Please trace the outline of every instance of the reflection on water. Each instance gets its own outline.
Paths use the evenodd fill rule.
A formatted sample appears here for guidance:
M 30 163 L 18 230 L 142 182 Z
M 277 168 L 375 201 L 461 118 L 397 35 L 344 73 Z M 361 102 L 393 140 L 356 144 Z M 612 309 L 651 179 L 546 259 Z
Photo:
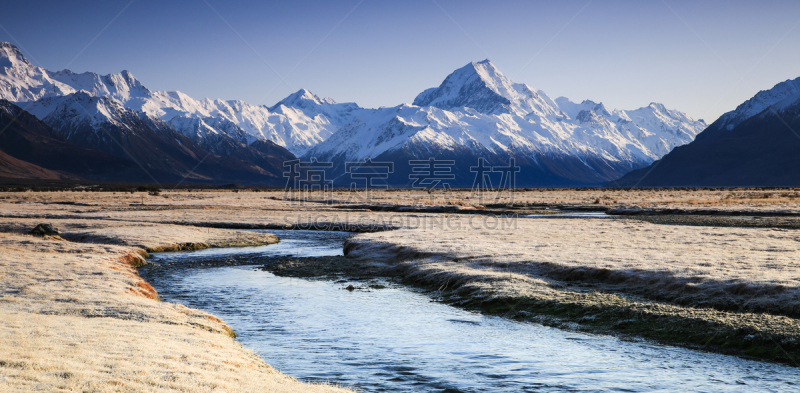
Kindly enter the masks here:
M 172 252 L 155 254 L 153 261 L 159 263 L 166 263 L 196 258 L 223 257 L 229 255 L 243 255 L 241 254 L 272 256 L 296 256 L 303 257 L 343 255 L 343 243 L 351 234 L 346 232 L 330 231 L 298 230 L 251 230 L 256 232 L 271 233 L 278 235 L 280 242 L 276 244 L 250 247 L 226 248 L 213 248 L 190 252 Z
M 195 269 L 185 268 L 141 270 L 166 300 L 205 310 L 223 318 L 237 332 L 239 341 L 260 354 L 265 361 L 281 371 L 302 380 L 329 381 L 371 392 L 430 391 L 468 392 L 487 391 L 709 391 L 720 392 L 789 391 L 799 389 L 800 369 L 677 348 L 621 341 L 612 337 L 581 334 L 472 313 L 431 301 L 426 295 L 387 283 L 388 288 L 367 292 L 342 290 L 348 283 L 278 277 L 250 266 Z M 301 246 L 310 252 L 341 252 L 341 242 L 348 234 L 271 231 L 286 239 L 275 251 L 293 255 L 292 246 Z M 162 263 L 210 252 L 206 251 L 161 254 L 154 257 Z
M 550 214 L 536 214 L 526 215 L 522 217 L 529 218 L 606 218 L 615 217 L 615 216 L 607 214 L 603 211 L 561 211 L 555 210 Z

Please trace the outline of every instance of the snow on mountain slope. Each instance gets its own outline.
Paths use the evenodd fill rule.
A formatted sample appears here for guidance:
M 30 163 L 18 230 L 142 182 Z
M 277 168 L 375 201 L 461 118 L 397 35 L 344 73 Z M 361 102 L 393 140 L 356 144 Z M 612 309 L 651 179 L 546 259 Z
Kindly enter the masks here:
M 300 90 L 272 107 L 258 106 L 235 100 L 195 100 L 181 92 L 155 92 L 145 99 L 128 101 L 125 105 L 168 121 L 176 117 L 219 118 L 235 124 L 249 135 L 249 143 L 256 139 L 272 141 L 298 155 L 303 153 L 309 148 L 325 140 L 342 126 L 350 122 L 358 116 L 370 112 L 352 103 L 337 103 L 329 98 L 321 99 L 306 90 Z M 179 132 L 186 134 L 188 131 L 181 128 L 180 123 L 172 123 Z
M 787 187 L 800 185 L 800 156 L 796 153 L 800 147 L 800 140 L 793 131 L 800 127 L 800 78 L 779 83 L 771 89 L 760 92 L 711 124 L 690 143 L 675 149 L 650 166 L 630 172 L 607 185 L 617 187 L 639 186 L 644 187 L 678 187 L 682 186 L 701 187 Z
M 353 103 L 337 103 L 329 98 L 321 98 L 306 90 L 300 90 L 271 107 L 253 105 L 234 100 L 198 100 L 180 92 L 150 91 L 128 72 L 103 76 L 91 73 L 76 74 L 69 71 L 51 72 L 31 65 L 12 44 L 1 44 L 0 49 L 0 98 L 29 104 L 30 112 L 41 119 L 50 116 L 62 96 L 72 94 L 105 97 L 122 107 L 138 112 L 139 117 L 162 121 L 207 150 L 222 154 L 235 151 L 240 143 L 252 144 L 257 141 L 272 141 L 299 156 L 344 160 L 359 160 L 395 152 L 420 156 L 435 152 L 500 157 L 523 157 L 533 165 L 541 165 L 540 173 L 568 178 L 571 171 L 594 173 L 597 178 L 584 174 L 574 183 L 589 182 L 596 184 L 620 176 L 626 171 L 647 165 L 676 147 L 689 142 L 707 126 L 702 120 L 696 121 L 682 113 L 654 103 L 636 110 L 618 110 L 587 100 L 577 104 L 565 98 L 552 100 L 543 92 L 508 79 L 488 60 L 470 63 L 447 76 L 439 87 L 426 90 L 417 96 L 412 106 L 406 104 L 391 108 L 365 109 Z M 781 92 L 762 101 L 769 102 L 794 96 L 799 89 L 790 83 Z M 90 110 L 112 119 L 114 113 L 99 113 L 105 109 L 98 107 Z
M 102 128 L 113 127 L 133 133 L 137 132 L 141 128 L 145 128 L 159 132 L 171 131 L 167 124 L 158 119 L 154 119 L 140 112 L 125 108 L 116 100 L 106 97 L 97 97 L 83 90 L 75 93 L 59 97 L 47 98 L 47 114 L 41 119 L 55 129 L 68 140 L 76 139 L 76 133 L 82 133 L 81 139 L 96 139 L 100 141 L 108 138 L 102 133 Z M 35 103 L 34 111 L 40 114 L 45 113 L 44 106 L 38 106 L 42 101 Z M 114 141 L 104 141 L 103 143 L 110 144 Z M 90 132 L 95 134 L 89 136 Z
M 426 145 L 426 150 L 464 154 L 466 148 L 471 156 L 485 156 L 496 161 L 513 156 L 524 157 L 533 163 L 547 161 L 548 171 L 560 173 L 571 184 L 598 182 L 611 176 L 644 166 L 659 158 L 675 147 L 689 142 L 707 126 L 703 121 L 695 121 L 684 114 L 656 104 L 634 110 L 614 110 L 588 100 L 578 104 L 563 98 L 553 101 L 545 93 L 521 84 L 514 84 L 487 60 L 460 68 L 447 77 L 438 88 L 428 89 L 415 99 L 414 104 L 376 110 L 343 127 L 333 136 L 306 152 L 305 158 L 354 161 L 400 151 L 409 152 Z M 570 181 L 568 171 L 575 171 L 573 158 L 577 158 L 596 178 L 584 175 Z
M 75 92 L 74 88 L 50 77 L 47 70 L 32 65 L 14 45 L 4 42 L 0 42 L 0 98 L 6 99 L 13 102 L 22 102 L 33 101 L 43 97 L 52 96 L 58 96 Z
M 732 129 L 740 123 L 766 110 L 770 107 L 778 112 L 790 105 L 800 101 L 800 77 L 793 80 L 789 80 L 776 84 L 772 89 L 761 91 L 751 98 L 738 106 L 735 110 L 726 113 L 720 117 L 721 124 L 728 130 Z
M 321 99 L 306 90 L 300 90 L 272 108 L 253 105 L 234 100 L 198 100 L 180 92 L 150 91 L 127 70 L 117 74 L 101 75 L 89 72 L 77 74 L 69 70 L 55 72 L 31 65 L 14 45 L 0 41 L 0 97 L 19 104 L 25 108 L 31 107 L 31 102 L 43 99 L 58 97 L 82 91 L 94 96 L 111 98 L 120 102 L 123 106 L 169 122 L 176 117 L 192 117 L 200 119 L 215 117 L 231 122 L 249 134 L 248 141 L 261 140 L 270 140 L 298 154 L 327 138 L 341 126 L 351 121 L 365 110 L 352 103 L 339 104 L 329 98 Z M 177 127 L 184 125 L 189 128 L 176 130 L 186 135 L 192 135 L 194 124 L 178 121 L 172 123 Z M 41 119 L 47 115 L 48 103 L 38 106 L 35 115 Z M 226 133 L 223 128 L 217 132 Z
M 140 111 L 169 122 L 175 117 L 218 118 L 233 123 L 248 134 L 250 143 L 254 140 L 270 140 L 288 149 L 296 154 L 301 154 L 310 147 L 326 139 L 341 126 L 352 120 L 356 108 L 360 109 L 354 104 L 338 104 L 329 99 L 316 102 L 306 102 L 304 107 L 287 106 L 279 104 L 271 108 L 249 104 L 238 100 L 197 100 L 181 92 L 171 92 L 157 91 L 141 96 L 135 96 L 121 100 L 126 107 Z M 187 134 L 190 130 L 180 128 L 180 122 L 173 123 L 179 132 Z
M 129 71 L 125 70 L 118 74 L 110 74 L 102 76 L 91 72 L 86 72 L 79 74 L 73 72 L 69 70 L 64 70 L 56 72 L 49 72 L 51 78 L 71 87 L 77 91 L 83 90 L 88 92 L 95 96 L 112 98 L 122 102 L 126 102 L 135 97 L 141 97 L 149 95 L 150 91 L 139 82 Z
M 474 111 L 452 112 L 434 107 L 421 107 L 410 105 L 402 105 L 394 108 L 380 108 L 373 113 L 343 127 L 340 131 L 307 152 L 305 157 L 329 157 L 338 156 L 352 161 L 379 155 L 386 151 L 400 148 L 407 142 L 430 144 L 444 150 L 452 150 L 461 146 L 470 146 L 500 155 L 535 154 L 555 153 L 570 155 L 581 155 L 592 154 L 604 157 L 609 160 L 642 163 L 652 161 L 654 156 L 644 144 L 626 138 L 627 129 L 618 129 L 601 117 L 601 122 L 579 128 L 568 122 L 542 119 L 532 122 L 522 116 L 509 114 L 489 115 Z
M 235 124 L 249 135 L 248 144 L 256 139 L 272 141 L 296 154 L 302 154 L 309 148 L 325 140 L 342 126 L 350 122 L 359 115 L 369 112 L 353 103 L 337 103 L 329 98 L 320 98 L 304 89 L 291 95 L 271 108 L 253 105 L 237 100 L 196 100 L 180 92 L 154 92 L 144 97 L 139 97 L 123 101 L 126 107 L 142 111 L 170 122 L 180 132 L 188 136 L 191 130 L 181 128 L 184 122 L 171 122 L 172 118 L 191 117 L 204 119 L 214 117 Z M 227 132 L 223 128 L 219 132 Z
M 276 185 L 281 184 L 282 163 L 295 157 L 277 145 L 256 141 L 251 145 L 241 142 L 249 137 L 241 128 L 223 119 L 214 118 L 197 121 L 185 118 L 186 127 L 195 131 L 191 138 L 181 134 L 165 122 L 142 112 L 127 108 L 113 98 L 94 96 L 84 90 L 64 96 L 47 98 L 47 108 L 42 105 L 39 114 L 48 112 L 43 121 L 58 132 L 64 138 L 78 146 L 103 152 L 135 162 L 140 172 L 147 176 L 147 181 L 168 182 L 179 182 L 185 180 L 193 182 L 234 182 Z M 125 181 L 125 176 L 115 177 L 115 181 Z M 209 149 L 202 147 L 207 142 L 212 142 Z M 40 99 L 35 104 L 40 105 L 45 101 Z M 238 135 L 239 141 L 230 135 Z M 218 129 L 227 130 L 223 134 Z
M 679 111 L 666 109 L 663 104 L 652 103 L 645 107 L 633 110 L 624 110 L 610 109 L 601 103 L 596 103 L 588 99 L 578 104 L 570 101 L 564 97 L 559 97 L 555 101 L 563 112 L 571 119 L 583 125 L 593 122 L 597 123 L 601 117 L 606 122 L 607 126 L 618 129 L 629 140 L 640 143 L 645 150 L 649 152 L 647 156 L 655 160 L 666 154 L 675 147 L 691 142 L 697 134 L 707 127 L 703 120 L 696 121 Z
M 274 141 L 281 140 L 293 146 L 299 156 L 310 148 L 327 139 L 342 127 L 360 117 L 372 112 L 372 110 L 359 107 L 354 103 L 338 103 L 329 98 L 321 98 L 304 89 L 302 89 L 269 108 L 273 115 L 270 131 L 265 134 L 266 138 Z
M 256 139 L 248 134 L 234 123 L 222 118 L 214 117 L 199 118 L 186 115 L 173 117 L 168 123 L 173 129 L 177 130 L 204 149 L 215 154 L 226 156 L 232 154 L 240 144 L 248 145 Z
M 450 74 L 438 88 L 427 89 L 416 97 L 413 104 L 417 106 L 433 106 L 449 110 L 459 110 L 465 107 L 472 108 L 482 113 L 490 114 L 509 113 L 534 113 L 539 116 L 557 115 L 558 109 L 553 101 L 541 92 L 526 85 L 514 83 L 505 77 L 488 59 L 480 62 L 472 62 Z
M 28 102 L 37 100 L 42 98 L 62 96 L 84 90 L 92 95 L 112 98 L 125 103 L 133 97 L 142 97 L 151 93 L 129 72 L 124 70 L 118 74 L 111 74 L 103 76 L 89 72 L 78 74 L 68 70 L 54 72 L 38 67 L 33 66 L 21 53 L 16 47 L 8 43 L 0 42 L 0 97 L 17 102 Z

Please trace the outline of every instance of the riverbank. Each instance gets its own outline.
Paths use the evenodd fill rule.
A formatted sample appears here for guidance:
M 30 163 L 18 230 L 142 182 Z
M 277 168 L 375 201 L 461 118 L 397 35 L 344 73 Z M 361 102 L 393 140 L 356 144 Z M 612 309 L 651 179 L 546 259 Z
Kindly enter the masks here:
M 213 315 L 179 305 L 159 301 L 156 291 L 138 275 L 134 266 L 142 265 L 144 250 L 157 250 L 164 244 L 202 243 L 212 245 L 264 244 L 277 241 L 273 235 L 251 234 L 244 239 L 239 231 L 203 231 L 152 225 L 115 225 L 90 222 L 92 229 L 102 232 L 104 236 L 85 238 L 99 244 L 83 243 L 11 233 L 0 233 L 0 366 L 0 386 L 2 391 L 111 391 L 188 392 L 209 391 L 346 392 L 333 386 L 304 384 L 278 372 L 234 340 L 235 333 L 222 321 Z M 62 221 L 57 223 L 67 237 L 79 236 L 75 230 L 83 223 Z M 2 227 L 7 231 L 27 223 L 15 221 Z M 136 244 L 142 248 L 111 244 Z
M 440 291 L 443 299 L 456 305 L 557 326 L 595 332 L 618 333 L 655 339 L 661 342 L 696 345 L 709 350 L 784 362 L 795 365 L 800 351 L 800 269 L 796 263 L 798 252 L 796 232 L 780 229 L 721 227 L 691 227 L 655 224 L 623 219 L 551 219 L 516 219 L 513 226 L 500 231 L 479 220 L 444 231 L 421 228 L 405 229 L 390 233 L 361 234 L 348 240 L 344 250 L 348 257 L 366 264 L 380 261 L 404 281 Z
M 133 247 L 139 249 L 144 256 L 151 252 L 185 251 L 209 248 L 240 247 L 278 243 L 279 239 L 271 234 L 238 231 L 229 229 L 220 229 L 200 228 L 191 226 L 129 221 L 69 218 L 65 219 L 53 219 L 46 221 L 58 229 L 62 238 L 72 242 L 96 244 L 108 244 Z M 0 232 L 26 234 L 42 221 L 34 218 L 9 218 L 0 223 Z
M 652 339 L 664 343 L 693 346 L 707 350 L 797 365 L 800 354 L 800 280 L 798 222 L 799 205 L 794 190 L 531 190 L 517 193 L 522 209 L 568 208 L 595 210 L 632 207 L 652 213 L 608 218 L 545 218 L 501 217 L 486 211 L 501 208 L 474 204 L 467 193 L 456 194 L 462 199 L 443 205 L 448 213 L 436 213 L 436 209 L 402 210 L 415 200 L 410 191 L 388 191 L 379 195 L 380 210 L 352 204 L 346 191 L 334 193 L 338 203 L 298 203 L 281 199 L 283 192 L 170 192 L 138 204 L 139 196 L 103 193 L 9 193 L 0 198 L 0 214 L 4 216 L 7 228 L 29 228 L 45 219 L 66 227 L 65 238 L 79 241 L 81 232 L 103 233 L 105 226 L 148 227 L 162 225 L 196 234 L 191 242 L 204 242 L 202 236 L 227 231 L 224 227 L 260 228 L 349 229 L 357 233 L 343 246 L 348 257 L 274 261 L 267 269 L 277 274 L 304 277 L 341 274 L 368 277 L 387 276 L 434 291 L 436 298 L 460 307 L 570 329 Z M 715 216 L 696 214 L 662 215 L 665 208 L 682 212 L 725 211 Z M 180 239 L 169 239 L 171 229 L 151 238 L 178 245 Z M 146 244 L 131 237 L 124 245 Z
M 682 346 L 754 359 L 776 361 L 795 366 L 799 327 L 797 319 L 768 313 L 726 311 L 710 307 L 684 306 L 669 302 L 651 300 L 644 296 L 632 294 L 632 289 L 619 284 L 612 290 L 599 284 L 599 280 L 570 280 L 559 281 L 529 274 L 513 273 L 514 268 L 494 269 L 470 269 L 455 261 L 435 256 L 404 258 L 416 254 L 407 249 L 396 258 L 375 258 L 374 254 L 359 257 L 357 237 L 349 239 L 350 258 L 341 256 L 312 257 L 228 255 L 223 258 L 207 257 L 198 259 L 185 267 L 200 266 L 204 267 L 246 265 L 261 265 L 261 269 L 283 277 L 320 278 L 334 281 L 344 290 L 370 292 L 384 288 L 382 280 L 386 279 L 424 289 L 434 299 L 457 307 L 512 319 L 537 323 L 573 331 L 607 334 L 629 339 L 646 338 L 662 343 Z

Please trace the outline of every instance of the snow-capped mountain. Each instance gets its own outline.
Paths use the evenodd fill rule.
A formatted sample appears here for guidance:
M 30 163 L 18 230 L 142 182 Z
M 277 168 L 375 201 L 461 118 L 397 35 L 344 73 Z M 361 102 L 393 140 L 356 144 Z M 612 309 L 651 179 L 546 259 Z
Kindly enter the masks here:
M 228 150 L 215 153 L 202 147 L 202 137 L 197 144 L 190 138 L 176 131 L 167 123 L 142 112 L 123 107 L 119 101 L 111 98 L 94 96 L 84 90 L 59 97 L 49 97 L 36 101 L 30 112 L 43 117 L 43 121 L 68 141 L 83 148 L 95 150 L 133 161 L 150 178 L 146 181 L 175 182 L 185 179 L 196 182 L 241 182 L 277 185 L 281 183 L 280 174 L 283 161 L 293 159 L 292 154 L 274 144 L 265 146 L 257 144 L 258 148 L 244 143 L 245 137 L 241 129 L 231 124 L 224 124 L 224 120 L 212 119 L 208 122 L 222 129 L 232 129 L 231 133 L 240 135 L 242 141 L 237 141 L 226 134 L 224 138 L 216 138 L 224 143 L 212 146 L 217 148 L 223 146 Z M 207 124 L 202 120 L 193 124 L 195 128 L 206 139 L 219 136 L 207 130 Z
M 298 154 L 327 138 L 341 126 L 353 120 L 363 109 L 352 103 L 339 104 L 329 98 L 322 99 L 305 90 L 301 90 L 272 107 L 253 105 L 237 100 L 227 100 L 195 99 L 181 92 L 151 91 L 126 70 L 118 74 L 99 75 L 91 72 L 77 73 L 67 70 L 53 72 L 33 65 L 11 43 L 0 42 L 0 97 L 19 104 L 27 109 L 33 101 L 84 91 L 93 96 L 110 98 L 118 101 L 126 108 L 136 110 L 170 123 L 180 132 L 192 139 L 197 131 L 193 122 L 173 120 L 177 117 L 206 119 L 214 117 L 224 121 L 218 124 L 227 125 L 231 123 L 248 134 L 248 143 L 258 140 L 270 140 Z M 215 129 L 212 134 L 224 135 L 231 129 Z M 204 120 L 207 126 L 214 128 L 208 121 Z M 34 114 L 42 118 L 41 111 Z
M 249 104 L 239 100 L 196 100 L 180 92 L 151 92 L 147 95 L 128 98 L 120 100 L 126 107 L 140 111 L 169 122 L 176 117 L 211 118 L 218 118 L 234 124 L 247 133 L 249 141 L 260 140 L 270 140 L 296 154 L 301 154 L 310 147 L 327 138 L 341 126 L 353 119 L 356 104 L 339 104 L 329 98 L 321 99 L 305 90 L 301 90 L 271 108 Z M 191 128 L 180 128 L 181 122 L 176 122 L 177 130 L 188 135 L 195 131 Z M 282 104 L 287 100 L 296 106 Z M 218 130 L 224 134 L 226 130 Z
M 0 42 L 0 97 L 15 102 L 27 102 L 34 101 L 47 97 L 56 97 L 77 92 L 83 90 L 95 96 L 102 96 L 124 101 L 132 97 L 147 95 L 149 91 L 128 71 L 103 76 L 93 73 L 76 74 L 68 70 L 53 72 L 40 67 L 33 66 L 14 45 L 4 42 Z
M 609 109 L 602 104 L 589 101 L 576 104 L 563 97 L 553 101 L 543 92 L 522 84 L 513 83 L 490 62 L 486 60 L 466 65 L 450 74 L 439 87 L 426 90 L 414 100 L 414 104 L 379 109 L 344 126 L 337 133 L 308 151 L 303 157 L 338 162 L 359 161 L 365 158 L 391 157 L 396 160 L 419 159 L 434 156 L 462 157 L 460 167 L 475 165 L 478 156 L 495 163 L 506 162 L 510 156 L 529 166 L 522 171 L 531 174 L 529 185 L 563 185 L 600 184 L 630 171 L 647 165 L 677 146 L 690 142 L 707 125 L 701 120 L 695 121 L 679 111 L 669 110 L 659 103 L 629 111 Z M 464 185 L 472 181 L 467 171 L 459 185 Z
M 558 115 L 557 105 L 543 93 L 524 84 L 515 84 L 506 77 L 488 60 L 479 62 L 473 62 L 455 71 L 448 76 L 439 87 L 428 89 L 419 94 L 413 102 L 414 106 L 432 106 L 451 111 L 457 111 L 468 107 L 485 114 L 499 114 L 503 113 L 526 114 L 531 113 L 541 116 Z
M 264 134 L 265 138 L 285 146 L 295 154 L 300 155 L 312 147 L 327 139 L 343 126 L 350 123 L 359 117 L 369 114 L 373 110 L 362 108 L 354 103 L 338 103 L 330 98 L 320 98 L 307 90 L 301 89 L 268 109 L 272 114 L 267 133 Z
M 172 118 L 168 123 L 174 130 L 181 130 L 182 134 L 190 139 L 202 148 L 215 154 L 226 156 L 231 155 L 233 151 L 242 145 L 247 145 L 253 142 L 253 137 L 248 134 L 234 123 L 228 120 L 217 117 L 209 117 L 203 118 L 186 115 L 180 115 Z
M 800 129 L 800 78 L 779 83 L 769 90 L 762 91 L 740 105 L 736 109 L 726 113 L 700 133 L 691 143 L 676 148 L 649 166 L 629 173 L 617 180 L 610 182 L 609 186 L 639 186 L 643 187 L 680 186 L 800 186 L 800 137 L 795 130 Z
M 648 153 L 642 152 L 652 159 L 657 159 L 676 147 L 689 142 L 707 126 L 703 120 L 696 121 L 680 111 L 667 109 L 663 104 L 651 103 L 648 106 L 632 110 L 622 110 L 610 109 L 601 103 L 596 103 L 588 99 L 579 104 L 573 103 L 564 97 L 560 97 L 555 100 L 559 107 L 568 118 L 577 121 L 579 125 L 587 125 L 603 123 L 619 130 L 634 143 L 639 142 Z
M 618 110 L 590 101 L 575 103 L 565 98 L 551 99 L 543 92 L 508 79 L 488 60 L 468 64 L 449 75 L 440 86 L 426 90 L 417 96 L 412 105 L 404 104 L 393 108 L 365 109 L 353 103 L 338 103 L 329 98 L 321 98 L 303 88 L 269 108 L 234 100 L 198 100 L 180 92 L 150 91 L 128 71 L 115 74 L 74 73 L 68 70 L 53 72 L 31 65 L 12 44 L 2 43 L 0 47 L 0 97 L 13 101 L 56 127 L 71 130 L 70 108 L 63 108 L 63 97 L 84 101 L 88 97 L 102 97 L 109 101 L 83 102 L 93 114 L 84 125 L 114 124 L 115 116 L 126 115 L 120 124 L 133 121 L 149 122 L 151 129 L 173 129 L 204 149 L 219 155 L 232 155 L 253 144 L 267 149 L 274 143 L 299 156 L 335 161 L 339 170 L 345 162 L 381 157 L 402 161 L 413 158 L 451 157 L 466 169 L 480 157 L 495 163 L 503 163 L 513 156 L 518 163 L 525 163 L 530 185 L 578 185 L 601 184 L 634 169 L 646 166 L 676 147 L 690 142 L 706 125 L 679 112 L 654 103 L 635 110 Z M 470 175 L 468 171 L 462 177 L 465 184 Z M 406 184 L 399 174 L 397 185 Z
M 761 91 L 751 98 L 738 106 L 735 110 L 726 113 L 719 118 L 720 125 L 729 130 L 733 128 L 740 123 L 767 110 L 779 112 L 783 110 L 787 107 L 800 101 L 800 78 L 777 83 L 772 89 Z
M 110 174 L 97 174 L 81 169 L 74 172 L 92 179 L 143 181 L 150 181 L 165 182 L 186 180 L 198 182 L 235 182 L 277 185 L 281 183 L 282 162 L 295 157 L 282 147 L 248 132 L 232 120 L 247 120 L 250 112 L 260 115 L 268 109 L 233 101 L 195 100 L 179 92 L 152 92 L 127 71 L 103 76 L 89 72 L 78 74 L 68 70 L 53 72 L 31 65 L 13 44 L 0 43 L 0 97 L 15 101 L 26 111 L 56 130 L 66 141 L 82 149 L 75 154 L 89 157 L 101 152 L 126 160 L 137 167 L 137 173 L 126 172 L 116 179 Z
M 96 150 L 86 149 L 68 141 L 56 131 L 43 122 L 7 100 L 0 99 L 0 129 L 4 130 L 0 135 L 0 157 L 4 154 L 13 158 L 0 161 L 0 172 L 5 172 L 4 177 L 19 178 L 43 178 L 67 180 L 74 179 L 87 179 L 103 181 L 118 181 L 122 179 L 126 181 L 147 182 L 151 181 L 143 171 L 132 161 Z M 55 175 L 47 171 L 55 171 Z
M 125 139 L 128 139 L 146 130 L 165 135 L 172 131 L 168 125 L 162 121 L 148 117 L 142 113 L 125 108 L 117 101 L 111 98 L 94 96 L 84 90 L 64 96 L 44 99 L 50 104 L 46 115 L 41 119 L 47 124 L 55 129 L 69 141 L 81 141 L 80 145 L 103 151 L 113 151 L 119 148 L 113 138 L 108 135 L 108 130 L 115 129 L 126 131 Z M 44 107 L 38 105 L 43 101 L 39 101 L 30 113 L 36 115 L 45 112 L 36 110 Z

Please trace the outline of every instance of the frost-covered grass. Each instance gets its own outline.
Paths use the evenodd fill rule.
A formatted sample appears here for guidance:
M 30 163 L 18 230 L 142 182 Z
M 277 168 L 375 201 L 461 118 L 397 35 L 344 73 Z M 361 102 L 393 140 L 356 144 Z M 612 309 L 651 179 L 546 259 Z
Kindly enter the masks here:
M 217 228 L 232 225 L 239 227 L 292 226 L 303 224 L 390 224 L 402 229 L 353 236 L 344 247 L 354 263 L 383 264 L 404 278 L 437 290 L 441 289 L 453 302 L 491 311 L 516 312 L 523 309 L 538 315 L 568 316 L 567 321 L 591 321 L 610 329 L 670 341 L 732 346 L 758 357 L 791 361 L 784 351 L 800 358 L 800 237 L 794 229 L 797 218 L 783 217 L 793 225 L 763 220 L 758 228 L 722 227 L 708 225 L 736 225 L 736 216 L 726 221 L 701 219 L 689 226 L 665 225 L 622 218 L 602 219 L 501 218 L 483 215 L 493 207 L 465 192 L 434 196 L 434 205 L 448 205 L 481 214 L 444 214 L 370 210 L 371 205 L 404 206 L 429 202 L 430 195 L 416 191 L 375 191 L 370 201 L 362 201 L 345 191 L 333 192 L 333 203 L 294 203 L 283 199 L 284 192 L 165 191 L 158 197 L 124 193 L 54 192 L 42 193 L 0 193 L 0 231 L 25 232 L 42 222 L 51 222 L 62 229 L 65 239 L 145 248 L 235 245 L 244 242 L 270 242 L 265 238 Z M 530 208 L 557 207 L 707 210 L 765 214 L 800 213 L 800 192 L 793 190 L 532 190 L 515 192 L 513 202 Z
M 800 237 L 795 231 L 753 228 L 726 228 L 659 225 L 625 219 L 517 219 L 515 227 L 499 229 L 493 220 L 484 221 L 451 214 L 452 228 L 410 227 L 396 231 L 356 235 L 345 243 L 345 254 L 367 271 L 377 265 L 409 283 L 433 290 L 445 301 L 486 312 L 572 329 L 645 337 L 668 343 L 691 344 L 705 349 L 784 362 L 797 366 L 800 356 L 800 270 L 798 264 Z
M 233 209 L 244 212 L 299 211 L 332 211 L 336 205 L 363 204 L 411 205 L 415 203 L 429 205 L 432 199 L 434 205 L 458 205 L 464 207 L 501 203 L 558 205 L 563 207 L 578 206 L 601 208 L 622 208 L 629 207 L 651 209 L 710 209 L 748 212 L 787 212 L 800 213 L 800 189 L 598 189 L 573 190 L 569 189 L 516 190 L 513 194 L 484 193 L 483 196 L 467 191 L 444 193 L 440 190 L 430 195 L 421 190 L 375 190 L 369 194 L 369 200 L 363 198 L 366 193 L 355 194 L 348 191 L 336 191 L 331 194 L 311 193 L 309 199 L 323 201 L 328 197 L 333 198 L 334 204 L 309 203 L 301 206 L 280 200 L 288 195 L 282 191 L 253 192 L 249 190 L 234 192 L 227 190 L 163 190 L 160 196 L 152 196 L 145 193 L 101 192 L 0 192 L 0 207 L 3 213 L 26 216 L 48 214 L 56 216 L 91 215 L 97 218 L 117 218 L 141 214 L 157 216 L 159 212 L 166 218 L 176 220 L 189 219 L 197 215 L 212 217 Z
M 142 259 L 136 249 L 106 244 L 82 244 L 0 232 L 0 391 L 138 391 L 161 392 L 250 391 L 312 392 L 343 391 L 329 386 L 303 384 L 276 371 L 232 339 L 230 328 L 213 315 L 179 305 L 160 302 L 151 286 L 139 277 L 132 265 Z
M 636 221 L 613 219 L 520 219 L 505 221 L 506 229 L 500 228 L 497 221 L 451 216 L 448 229 L 422 227 L 382 233 L 362 234 L 352 239 L 348 255 L 391 259 L 435 256 L 450 262 L 450 270 L 468 269 L 474 272 L 463 276 L 480 275 L 513 274 L 530 279 L 591 284 L 610 292 L 622 292 L 694 307 L 710 307 L 722 310 L 767 312 L 796 317 L 800 314 L 800 235 L 793 231 L 775 229 L 694 227 L 659 225 Z
M 81 243 L 122 245 L 140 248 L 148 252 L 156 252 L 203 249 L 209 248 L 250 246 L 277 243 L 278 239 L 273 234 L 249 232 L 214 228 L 201 228 L 190 226 L 148 223 L 77 219 L 60 219 L 48 220 L 25 218 L 12 218 L 0 223 L 0 231 L 9 232 L 25 233 L 41 222 L 53 223 L 61 232 L 61 237 L 67 240 Z

